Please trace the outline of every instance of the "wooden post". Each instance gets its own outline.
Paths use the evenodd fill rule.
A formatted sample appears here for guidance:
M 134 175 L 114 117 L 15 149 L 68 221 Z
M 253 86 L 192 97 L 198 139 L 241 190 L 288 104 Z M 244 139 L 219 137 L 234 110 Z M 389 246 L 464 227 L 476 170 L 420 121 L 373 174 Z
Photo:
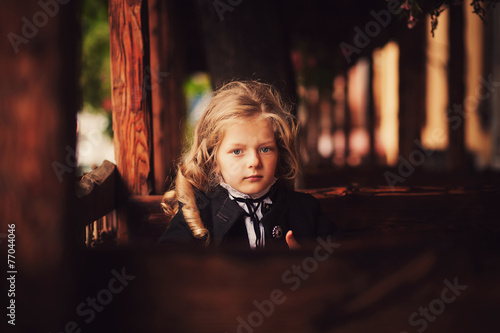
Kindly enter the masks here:
M 500 94 L 497 90 L 492 96 L 491 106 L 492 114 L 491 130 L 492 136 L 492 150 L 491 154 L 492 162 L 492 167 L 497 170 L 500 170 Z M 500 7 L 496 7 L 491 15 L 491 23 L 493 27 L 491 32 L 492 58 L 491 56 L 492 79 L 496 82 L 500 81 L 500 23 L 498 19 L 500 16 Z M 500 89 L 497 86 L 496 89 Z
M 367 98 L 367 128 L 369 135 L 369 147 L 368 164 L 371 166 L 375 166 L 377 162 L 377 156 L 375 142 L 375 131 L 377 123 L 375 108 L 374 94 L 373 87 L 374 75 L 373 62 L 373 53 L 371 53 L 369 57 L 369 73 L 368 77 Z
M 399 153 L 404 159 L 408 160 L 412 152 L 419 147 L 415 144 L 415 140 L 421 141 L 421 130 L 425 122 L 425 113 L 426 93 L 425 94 L 426 81 L 426 24 L 417 24 L 412 30 L 405 27 L 399 39 L 400 52 L 399 71 Z
M 148 28 L 147 21 L 147 6 L 146 1 L 136 0 L 110 0 L 109 4 L 111 67 L 113 115 L 113 122 L 115 157 L 118 171 L 129 194 L 142 195 L 150 194 L 153 190 L 152 177 L 152 146 L 150 101 L 149 97 L 151 89 L 145 78 L 151 70 L 149 63 L 149 57 L 147 41 Z
M 8 290 L 2 288 L 6 302 L 2 301 L 4 326 L 12 318 L 5 315 L 12 311 L 5 309 L 14 300 L 15 325 L 6 331 L 63 331 L 67 315 L 75 310 L 71 308 L 74 286 L 74 265 L 69 259 L 75 251 L 75 225 L 71 224 L 74 205 L 74 177 L 76 166 L 75 146 L 76 138 L 76 112 L 80 104 L 77 87 L 78 77 L 77 65 L 81 56 L 77 53 L 80 36 L 76 11 L 77 2 L 72 1 L 62 5 L 55 1 L 48 10 L 37 0 L 19 2 L 6 2 L 0 13 L 0 33 L 2 40 L 0 47 L 0 175 L 0 240 L 2 251 L 2 274 L 6 287 L 5 274 L 13 278 L 14 292 L 7 301 Z
M 293 101 L 297 101 L 294 75 L 290 57 L 290 51 L 284 27 L 283 17 L 279 14 L 283 9 L 279 2 L 262 0 L 244 1 L 231 1 L 227 3 L 223 1 L 197 0 L 198 10 L 201 20 L 208 68 L 215 87 L 220 87 L 223 83 L 233 79 L 258 79 L 264 82 L 274 84 L 285 96 Z
M 455 121 L 457 112 L 464 111 L 465 85 L 465 56 L 464 33 L 464 20 L 463 5 L 450 6 L 449 31 L 449 51 L 448 74 L 448 110 L 447 108 L 449 142 L 447 154 L 447 166 L 448 170 L 455 171 L 464 169 L 466 157 L 465 154 L 465 128 L 464 119 L 460 117 L 460 121 Z
M 351 112 L 349 104 L 349 100 L 348 95 L 349 91 L 348 87 L 349 83 L 349 69 L 346 69 L 345 73 L 345 77 L 344 96 L 345 96 L 344 103 L 344 120 L 343 125 L 345 141 L 344 154 L 344 165 L 346 166 L 349 164 L 347 163 L 350 153 L 351 155 L 350 148 L 350 137 L 352 124 L 351 119 Z
M 167 190 L 169 185 L 168 179 L 174 171 L 181 152 L 183 127 L 182 123 L 186 114 L 184 98 L 182 87 L 184 74 L 182 61 L 183 53 L 182 41 L 176 29 L 179 25 L 177 18 L 176 2 L 171 0 L 165 1 L 149 0 L 149 20 L 150 62 L 151 66 L 150 75 L 152 99 L 152 118 L 154 165 L 154 192 L 160 194 Z

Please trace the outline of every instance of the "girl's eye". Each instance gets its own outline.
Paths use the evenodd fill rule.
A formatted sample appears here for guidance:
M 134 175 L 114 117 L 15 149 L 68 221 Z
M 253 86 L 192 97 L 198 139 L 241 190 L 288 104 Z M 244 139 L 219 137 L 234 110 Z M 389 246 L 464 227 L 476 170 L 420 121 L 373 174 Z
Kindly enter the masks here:
M 272 149 L 269 147 L 264 147 L 260 149 L 262 153 L 267 153 L 271 151 Z
M 240 149 L 234 149 L 231 153 L 237 156 L 241 154 L 242 152 L 242 150 Z

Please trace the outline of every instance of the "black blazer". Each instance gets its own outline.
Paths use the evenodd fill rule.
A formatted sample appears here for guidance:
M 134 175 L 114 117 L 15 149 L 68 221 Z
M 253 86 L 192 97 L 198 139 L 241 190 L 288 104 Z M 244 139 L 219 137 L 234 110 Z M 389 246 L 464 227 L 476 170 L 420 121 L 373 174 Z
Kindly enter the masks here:
M 276 190 L 272 198 L 272 207 L 263 217 L 261 221 L 265 230 L 266 248 L 288 248 L 284 237 L 289 230 L 293 231 L 295 239 L 301 244 L 308 241 L 314 241 L 318 237 L 325 238 L 335 232 L 336 227 L 321 211 L 319 201 L 309 194 L 292 191 L 276 184 Z M 250 248 L 248 241 L 248 237 L 244 221 L 245 212 L 236 202 L 230 199 L 226 190 L 219 185 L 214 192 L 206 193 L 196 191 L 196 203 L 203 221 L 210 234 L 210 246 L 237 245 Z M 169 226 L 159 239 L 159 243 L 165 244 L 180 243 L 194 244 L 203 242 L 194 238 L 180 209 L 174 217 Z

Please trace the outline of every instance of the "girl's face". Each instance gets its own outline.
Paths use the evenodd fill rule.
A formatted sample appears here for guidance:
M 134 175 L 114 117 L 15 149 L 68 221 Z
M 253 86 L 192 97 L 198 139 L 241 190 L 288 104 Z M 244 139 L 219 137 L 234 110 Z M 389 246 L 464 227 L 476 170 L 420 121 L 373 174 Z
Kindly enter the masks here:
M 256 117 L 243 124 L 234 124 L 227 127 L 217 153 L 217 163 L 223 178 L 224 182 L 241 192 L 249 195 L 261 192 L 271 185 L 274 180 L 276 167 L 278 159 L 278 150 L 272 128 L 269 120 L 258 117 Z

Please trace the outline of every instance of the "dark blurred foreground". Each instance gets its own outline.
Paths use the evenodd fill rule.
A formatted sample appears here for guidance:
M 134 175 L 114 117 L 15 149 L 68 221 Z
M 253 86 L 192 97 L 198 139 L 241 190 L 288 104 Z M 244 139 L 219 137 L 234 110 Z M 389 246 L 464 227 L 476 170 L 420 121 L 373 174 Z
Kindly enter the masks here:
M 357 240 L 338 239 L 313 244 L 306 250 L 287 252 L 210 251 L 153 247 L 101 250 L 79 253 L 74 259 L 79 268 L 73 272 L 74 280 L 59 281 L 61 294 L 46 295 L 53 299 L 64 300 L 67 306 L 63 322 L 49 324 L 56 314 L 42 303 L 34 303 L 32 293 L 43 293 L 43 286 L 54 283 L 41 278 L 34 281 L 19 280 L 17 327 L 23 332 L 132 332 L 405 332 L 497 332 L 497 316 L 500 305 L 500 266 L 498 237 L 476 232 L 454 234 L 423 233 L 393 237 L 372 236 Z

